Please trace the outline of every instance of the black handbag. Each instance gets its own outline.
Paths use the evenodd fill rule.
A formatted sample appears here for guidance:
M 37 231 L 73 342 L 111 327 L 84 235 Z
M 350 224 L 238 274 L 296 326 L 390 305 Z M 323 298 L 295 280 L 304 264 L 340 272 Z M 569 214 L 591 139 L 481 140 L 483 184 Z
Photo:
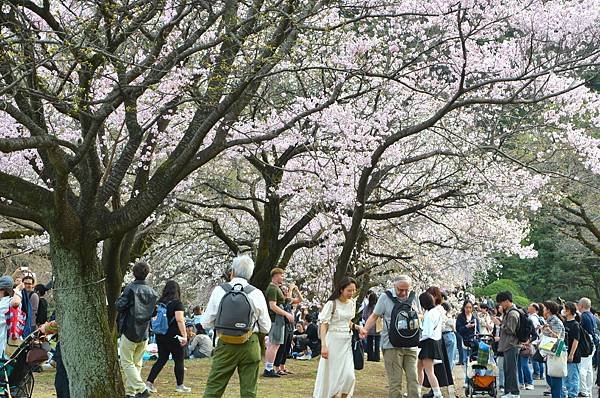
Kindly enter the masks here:
M 536 350 L 532 357 L 532 360 L 538 362 L 545 362 L 545 360 L 541 353 L 539 349 L 536 349 Z
M 352 352 L 354 364 L 354 370 L 362 370 L 364 367 L 364 351 L 363 346 L 361 340 L 357 331 L 353 331 L 352 334 L 351 345 L 352 343 Z

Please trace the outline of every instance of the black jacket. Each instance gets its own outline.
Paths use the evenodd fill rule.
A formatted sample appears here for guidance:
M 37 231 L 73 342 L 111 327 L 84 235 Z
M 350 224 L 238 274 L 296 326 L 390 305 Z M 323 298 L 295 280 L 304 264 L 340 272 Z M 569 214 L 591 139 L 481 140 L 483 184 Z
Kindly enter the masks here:
M 158 297 L 156 292 L 142 280 L 136 280 L 125 287 L 123 292 L 116 302 L 116 307 L 119 314 L 119 332 L 133 342 L 140 342 L 148 339 L 149 327 Z

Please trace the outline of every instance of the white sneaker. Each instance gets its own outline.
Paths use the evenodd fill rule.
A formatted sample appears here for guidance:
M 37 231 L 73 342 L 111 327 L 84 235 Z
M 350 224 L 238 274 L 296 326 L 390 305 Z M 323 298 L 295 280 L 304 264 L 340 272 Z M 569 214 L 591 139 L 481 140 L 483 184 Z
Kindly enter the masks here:
M 506 395 L 502 395 L 501 398 L 520 398 L 520 395 L 508 394 L 504 394 Z
M 530 384 L 526 384 L 524 388 L 526 390 L 533 390 L 535 389 L 534 385 Z
M 191 388 L 188 387 L 184 385 L 179 385 L 176 387 L 176 391 L 182 393 L 188 393 L 192 391 Z
M 153 394 L 158 392 L 153 383 L 146 381 L 145 384 L 148 391 Z

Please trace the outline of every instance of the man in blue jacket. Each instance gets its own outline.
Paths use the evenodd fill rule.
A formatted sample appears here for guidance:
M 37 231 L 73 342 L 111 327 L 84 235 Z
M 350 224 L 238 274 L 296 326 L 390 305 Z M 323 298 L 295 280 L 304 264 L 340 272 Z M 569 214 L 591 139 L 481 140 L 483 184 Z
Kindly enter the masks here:
M 580 396 L 587 397 L 591 397 L 594 381 L 593 359 L 595 354 L 595 346 L 592 353 L 592 354 L 586 357 L 581 357 L 580 370 Z M 584 331 L 588 333 L 593 341 L 596 324 L 593 314 L 591 312 L 591 299 L 584 297 L 578 301 L 578 308 L 581 314 L 581 320 L 580 324 Z
M 147 284 L 145 280 L 150 271 L 148 264 L 144 262 L 137 262 L 132 269 L 135 280 L 126 286 L 116 303 L 116 307 L 119 314 L 120 350 L 120 361 L 125 379 L 126 398 L 148 398 L 150 394 L 141 376 L 142 360 L 147 344 L 149 333 L 149 327 L 158 296 L 154 289 Z

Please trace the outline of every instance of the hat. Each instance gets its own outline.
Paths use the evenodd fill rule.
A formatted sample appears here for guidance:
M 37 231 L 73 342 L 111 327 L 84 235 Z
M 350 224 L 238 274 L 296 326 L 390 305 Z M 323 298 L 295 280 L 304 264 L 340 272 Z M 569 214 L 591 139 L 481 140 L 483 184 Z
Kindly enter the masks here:
M 11 276 L 5 275 L 7 276 L 4 276 L 0 277 L 0 289 L 12 289 L 14 285 L 14 284 L 13 280 Z

